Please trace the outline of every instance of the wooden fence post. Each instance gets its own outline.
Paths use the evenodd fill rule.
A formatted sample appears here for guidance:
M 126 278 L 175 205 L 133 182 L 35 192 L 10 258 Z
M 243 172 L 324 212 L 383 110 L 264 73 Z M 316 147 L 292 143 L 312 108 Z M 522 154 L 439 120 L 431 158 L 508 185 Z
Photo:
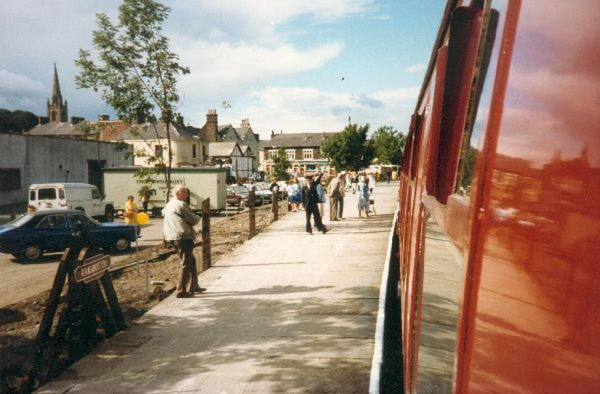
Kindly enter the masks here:
M 210 198 L 206 198 L 202 203 L 202 247 L 203 267 L 203 271 L 211 267 L 211 250 L 210 217 Z
M 272 203 L 273 205 L 273 209 L 274 221 L 277 221 L 279 216 L 279 196 L 278 187 L 275 187 L 273 193 L 273 199 Z
M 250 239 L 254 237 L 256 228 L 255 225 L 255 197 L 256 195 L 254 190 L 250 190 L 249 193 L 249 232 L 248 239 Z

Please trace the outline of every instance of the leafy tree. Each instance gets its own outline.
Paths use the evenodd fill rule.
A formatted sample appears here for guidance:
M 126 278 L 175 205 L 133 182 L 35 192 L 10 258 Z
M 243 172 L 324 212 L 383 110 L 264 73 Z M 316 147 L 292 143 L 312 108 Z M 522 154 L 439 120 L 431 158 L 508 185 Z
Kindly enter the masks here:
M 370 126 L 369 124 L 362 126 L 355 124 L 349 124 L 342 132 L 338 133 L 333 136 L 326 139 L 322 142 L 320 147 L 322 155 L 328 158 L 337 171 L 347 170 L 356 171 L 368 166 L 373 156 L 372 148 L 367 142 L 367 136 Z
M 171 142 L 171 123 L 176 117 L 175 110 L 179 100 L 177 88 L 177 77 L 181 74 L 189 74 L 189 68 L 179 65 L 179 57 L 169 49 L 169 39 L 161 35 L 162 25 L 170 13 L 170 8 L 156 1 L 150 0 L 124 0 L 119 9 L 118 24 L 114 25 L 105 13 L 97 14 L 97 29 L 93 33 L 93 44 L 98 54 L 94 60 L 90 51 L 80 49 L 78 58 L 75 62 L 81 71 L 76 77 L 76 83 L 79 88 L 89 88 L 95 91 L 102 90 L 103 100 L 112 107 L 120 118 L 129 123 L 143 119 L 150 127 L 139 127 L 133 130 L 151 147 L 151 141 L 159 138 L 158 124 L 165 124 L 167 145 L 166 150 L 166 162 L 161 152 L 157 155 L 152 148 L 144 153 L 156 164 L 155 171 L 163 171 L 167 188 L 167 199 L 170 192 L 171 169 L 173 157 Z
M 29 130 L 33 128 L 37 123 L 37 119 L 36 115 L 28 111 L 16 110 L 12 112 L 8 110 L 4 109 L 0 109 L 0 132 L 7 133 L 21 133 Z
M 402 151 L 406 141 L 406 137 L 391 126 L 383 126 L 375 131 L 371 140 L 374 156 L 378 159 L 380 164 L 400 164 L 402 156 Z
M 20 132 L 27 131 L 34 127 L 37 123 L 37 119 L 36 115 L 28 111 L 18 110 L 12 112 L 12 122 L 15 132 Z
M 284 147 L 280 147 L 277 152 L 272 158 L 274 165 L 272 173 L 277 179 L 282 180 L 289 180 L 289 174 L 287 171 L 291 164 L 287 157 Z
M 0 132 L 3 133 L 9 133 L 11 130 L 11 111 L 4 109 L 0 109 Z

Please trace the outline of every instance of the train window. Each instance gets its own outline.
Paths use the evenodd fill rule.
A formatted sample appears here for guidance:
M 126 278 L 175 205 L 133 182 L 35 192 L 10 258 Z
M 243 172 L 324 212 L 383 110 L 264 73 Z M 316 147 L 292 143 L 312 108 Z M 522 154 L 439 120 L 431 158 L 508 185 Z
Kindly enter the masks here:
M 462 140 L 471 96 L 473 78 L 478 54 L 482 25 L 483 10 L 478 7 L 458 7 L 452 13 L 450 25 L 443 92 L 443 105 L 441 109 L 439 137 L 439 142 L 437 152 L 435 176 L 435 197 L 441 204 L 446 204 L 449 196 L 454 190 L 457 177 Z
M 458 314 L 464 283 L 464 274 L 465 266 L 459 251 L 445 234 L 440 226 L 431 219 L 427 219 L 424 245 L 422 290 L 421 305 L 421 318 L 420 341 L 418 359 L 417 392 L 452 392 L 452 386 L 453 378 L 452 374 L 456 348 Z
M 476 159 L 483 147 L 483 134 L 490 106 L 500 47 L 501 35 L 497 34 L 498 27 L 503 24 L 507 6 L 507 0 L 497 0 L 492 2 L 490 7 L 486 12 L 487 17 L 484 26 L 485 41 L 483 39 L 477 64 L 475 87 L 473 94 L 473 101 L 472 110 L 467 120 L 461 153 L 461 157 L 455 192 L 468 198 L 470 194 L 470 190 L 475 180 L 475 169 Z

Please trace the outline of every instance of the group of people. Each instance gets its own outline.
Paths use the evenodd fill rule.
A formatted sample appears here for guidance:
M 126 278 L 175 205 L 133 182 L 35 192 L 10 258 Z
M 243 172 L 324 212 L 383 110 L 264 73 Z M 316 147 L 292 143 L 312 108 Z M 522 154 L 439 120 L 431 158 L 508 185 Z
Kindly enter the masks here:
M 299 204 L 295 205 L 298 200 L 302 201 L 306 211 L 306 231 L 312 235 L 311 217 L 313 218 L 315 225 L 319 231 L 326 233 L 330 228 L 324 225 L 322 221 L 324 214 L 324 204 L 329 198 L 329 218 L 330 222 L 345 220 L 343 216 L 344 210 L 344 200 L 346 191 L 351 187 L 347 185 L 348 172 L 342 171 L 333 179 L 325 189 L 326 181 L 323 177 L 323 173 L 319 173 L 316 177 L 310 176 L 306 177 L 307 183 L 303 192 L 302 188 L 293 186 L 298 184 L 298 180 L 293 180 L 288 188 L 289 199 L 292 206 L 292 211 L 299 211 Z M 363 211 L 368 218 L 369 216 L 371 195 L 373 191 L 374 182 L 371 181 L 372 175 L 370 176 L 358 176 L 350 178 L 352 184 L 356 177 L 356 185 L 352 185 L 352 190 L 359 192 L 358 209 L 359 217 L 362 217 Z
M 192 297 L 194 293 L 201 293 L 207 290 L 199 286 L 196 260 L 193 253 L 195 237 L 194 226 L 200 222 L 201 218 L 192 211 L 188 204 L 189 190 L 183 185 L 176 185 L 172 191 L 172 197 L 163 210 L 164 223 L 163 228 L 165 241 L 175 247 L 179 256 L 180 264 L 176 294 L 176 298 L 185 298 Z M 330 221 L 344 220 L 343 215 L 347 173 L 342 171 L 325 187 L 325 180 L 322 172 L 315 176 L 306 176 L 307 183 L 302 189 L 296 177 L 291 181 L 287 189 L 292 211 L 299 211 L 301 202 L 306 212 L 306 233 L 313 234 L 312 218 L 316 228 L 324 234 L 328 232 L 331 228 L 323 224 L 324 205 L 329 196 Z M 356 189 L 359 193 L 358 210 L 361 217 L 363 211 L 369 216 L 369 203 L 373 185 L 368 177 L 363 176 L 358 181 Z M 129 196 L 125 208 L 125 223 L 135 224 L 138 209 L 133 196 Z

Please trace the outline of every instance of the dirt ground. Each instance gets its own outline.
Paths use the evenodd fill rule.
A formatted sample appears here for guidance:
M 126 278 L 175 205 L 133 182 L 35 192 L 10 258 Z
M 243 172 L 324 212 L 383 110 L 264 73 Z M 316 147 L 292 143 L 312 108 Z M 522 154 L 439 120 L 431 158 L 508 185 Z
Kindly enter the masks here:
M 116 270 L 110 273 L 127 326 L 158 303 L 173 290 L 177 280 L 179 259 L 173 252 L 158 245 L 143 251 L 140 255 L 141 263 L 136 263 L 134 258 L 126 262 L 127 268 Z M 0 393 L 20 393 L 24 378 L 32 368 L 34 343 L 45 308 L 49 293 L 47 291 L 30 298 L 0 309 Z M 231 217 L 226 220 L 211 226 L 211 259 L 213 264 L 248 239 L 249 222 L 248 211 Z M 273 222 L 273 216 L 270 205 L 256 208 L 256 229 L 257 233 Z M 198 272 L 202 272 L 202 246 L 197 246 L 195 252 L 198 268 Z M 150 284 L 147 291 L 147 282 L 158 281 L 165 282 L 161 290 Z M 280 217 L 287 213 L 287 204 L 280 203 Z M 68 360 L 57 372 L 62 371 L 75 360 Z M 146 276 L 145 259 L 148 259 L 148 272 Z M 67 293 L 65 288 L 62 299 Z M 199 234 L 196 241 L 202 239 Z

